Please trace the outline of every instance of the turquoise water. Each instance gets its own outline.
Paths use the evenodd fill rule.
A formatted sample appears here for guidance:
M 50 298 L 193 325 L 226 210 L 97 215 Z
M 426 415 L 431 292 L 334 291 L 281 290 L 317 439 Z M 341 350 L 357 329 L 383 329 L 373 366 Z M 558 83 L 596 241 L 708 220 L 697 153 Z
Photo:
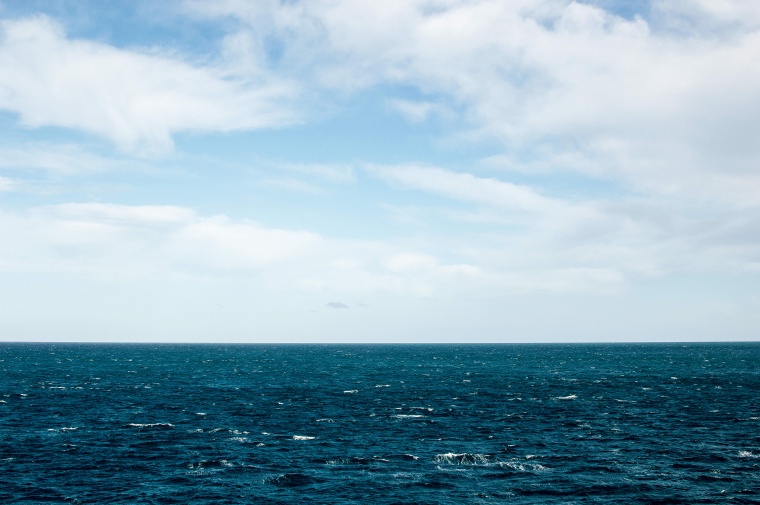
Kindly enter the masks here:
M 0 344 L 0 503 L 121 503 L 125 504 L 322 503 L 437 504 L 460 503 L 760 503 L 760 343 L 736 344 L 480 345 L 380 346 Z

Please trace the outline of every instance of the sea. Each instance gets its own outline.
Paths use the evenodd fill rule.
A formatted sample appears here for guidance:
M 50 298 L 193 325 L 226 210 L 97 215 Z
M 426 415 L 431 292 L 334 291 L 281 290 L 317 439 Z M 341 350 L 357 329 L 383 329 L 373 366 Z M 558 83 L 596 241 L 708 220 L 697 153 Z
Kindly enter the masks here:
M 760 504 L 760 343 L 417 345 L 229 345 L 0 343 L 0 503 L 7 504 L 458 504 Z

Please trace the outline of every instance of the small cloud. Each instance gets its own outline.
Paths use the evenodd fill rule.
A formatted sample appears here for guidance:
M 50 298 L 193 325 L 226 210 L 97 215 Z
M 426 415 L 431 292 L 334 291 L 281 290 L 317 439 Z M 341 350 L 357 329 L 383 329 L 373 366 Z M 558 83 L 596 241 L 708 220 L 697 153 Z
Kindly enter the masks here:
M 351 308 L 347 305 L 343 303 L 339 302 L 330 302 L 326 304 L 327 307 L 335 309 L 348 309 Z
M 421 123 L 426 121 L 431 114 L 437 110 L 437 106 L 435 104 L 428 102 L 418 102 L 396 99 L 388 101 L 388 105 L 404 116 L 406 120 L 412 123 Z
M 16 181 L 9 178 L 0 176 L 0 192 L 9 192 L 15 190 L 17 187 Z
M 54 173 L 67 175 L 97 172 L 107 169 L 118 168 L 125 168 L 134 169 L 136 162 L 132 159 L 128 163 L 117 159 L 107 159 L 91 153 L 77 146 L 64 144 L 58 145 L 38 142 L 34 143 L 30 142 L 19 146 L 10 147 L 6 145 L 0 146 L 0 169 L 23 170 L 42 170 Z
M 415 124 L 424 123 L 434 116 L 438 117 L 445 120 L 451 120 L 455 118 L 455 112 L 440 103 L 426 101 L 413 101 L 398 99 L 391 99 L 386 101 L 386 106 L 391 109 L 399 113 L 409 122 Z
M 309 194 L 318 194 L 323 193 L 323 190 L 309 183 L 293 178 L 281 178 L 277 179 L 267 179 L 260 182 L 262 186 L 277 188 L 285 190 Z

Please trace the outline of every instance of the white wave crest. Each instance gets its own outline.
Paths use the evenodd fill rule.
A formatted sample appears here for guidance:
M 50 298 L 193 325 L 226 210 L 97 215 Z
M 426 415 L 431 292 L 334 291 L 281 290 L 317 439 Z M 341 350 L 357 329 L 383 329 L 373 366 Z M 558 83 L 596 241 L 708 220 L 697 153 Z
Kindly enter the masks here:
M 434 461 L 438 463 L 457 465 L 483 465 L 488 464 L 490 459 L 488 455 L 475 453 L 446 453 L 444 454 L 439 454 L 435 456 Z
M 144 424 L 134 423 L 129 423 L 125 426 L 129 427 L 144 428 L 171 428 L 175 426 L 170 423 L 148 423 Z
M 538 464 L 525 464 L 514 461 L 507 462 L 498 462 L 498 466 L 503 469 L 506 469 L 521 472 L 535 472 L 546 471 L 548 467 Z
M 311 436 L 306 436 L 298 435 L 294 435 L 293 438 L 293 440 L 302 440 L 300 441 L 309 440 L 313 440 L 317 437 Z

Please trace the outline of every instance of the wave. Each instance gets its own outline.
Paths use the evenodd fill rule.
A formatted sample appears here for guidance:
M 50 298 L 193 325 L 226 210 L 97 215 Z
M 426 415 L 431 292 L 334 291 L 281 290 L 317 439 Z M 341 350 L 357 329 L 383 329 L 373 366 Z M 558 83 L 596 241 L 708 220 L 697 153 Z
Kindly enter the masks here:
M 435 456 L 434 461 L 439 464 L 458 465 L 478 466 L 497 467 L 502 470 L 513 472 L 541 472 L 549 470 L 545 466 L 535 463 L 525 463 L 517 460 L 505 461 L 495 461 L 492 456 L 486 454 L 474 453 L 447 453 L 445 454 L 439 454 Z
M 308 440 L 313 440 L 317 437 L 311 436 L 306 436 L 298 435 L 294 435 L 293 438 L 293 440 L 305 441 Z
M 341 466 L 352 465 L 365 466 L 370 465 L 373 463 L 381 462 L 382 463 L 387 463 L 390 461 L 387 459 L 374 456 L 371 458 L 356 457 L 342 458 L 338 458 L 325 461 L 325 465 L 330 466 Z
M 214 469 L 231 467 L 234 465 L 227 460 L 202 460 L 195 463 L 188 464 L 188 468 L 192 470 Z
M 483 465 L 488 464 L 490 460 L 490 456 L 484 454 L 472 453 L 447 453 L 443 454 L 439 454 L 434 457 L 434 461 L 437 463 L 457 465 Z
M 750 451 L 741 451 L 738 453 L 738 457 L 743 458 L 760 458 L 760 453 L 754 453 Z
M 549 469 L 543 465 L 537 464 L 526 464 L 515 461 L 510 461 L 508 462 L 498 462 L 497 465 L 502 469 L 515 471 L 520 472 L 539 472 L 546 471 Z
M 170 423 L 148 423 L 144 424 L 134 423 L 129 423 L 124 426 L 126 427 L 141 428 L 167 429 L 175 427 Z

